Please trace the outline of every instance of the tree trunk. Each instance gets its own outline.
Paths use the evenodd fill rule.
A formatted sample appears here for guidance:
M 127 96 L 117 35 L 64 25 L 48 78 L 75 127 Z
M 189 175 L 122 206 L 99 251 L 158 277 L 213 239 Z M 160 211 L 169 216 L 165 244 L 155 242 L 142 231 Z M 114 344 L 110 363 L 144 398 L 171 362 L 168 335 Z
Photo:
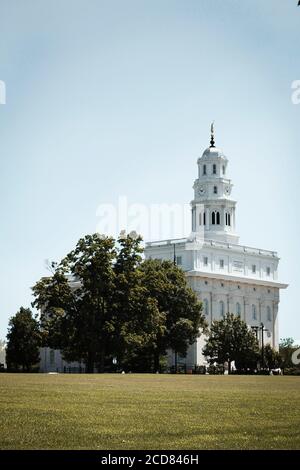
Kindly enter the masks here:
M 232 359 L 228 358 L 228 374 L 231 374 L 231 360 Z
M 178 363 L 177 365 L 178 362 L 177 351 L 174 351 L 175 355 L 175 373 L 177 373 L 178 367 Z

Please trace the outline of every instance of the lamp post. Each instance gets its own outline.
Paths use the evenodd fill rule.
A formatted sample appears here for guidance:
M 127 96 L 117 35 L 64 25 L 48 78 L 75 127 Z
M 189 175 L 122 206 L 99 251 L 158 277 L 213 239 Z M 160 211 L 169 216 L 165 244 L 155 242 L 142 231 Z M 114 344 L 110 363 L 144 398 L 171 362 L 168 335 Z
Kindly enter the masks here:
M 264 369 L 264 332 L 267 332 L 268 330 L 264 328 L 264 324 L 262 323 L 261 322 L 260 326 L 251 326 L 251 328 L 255 333 L 257 341 L 259 341 L 258 335 L 259 329 L 261 332 L 261 369 Z

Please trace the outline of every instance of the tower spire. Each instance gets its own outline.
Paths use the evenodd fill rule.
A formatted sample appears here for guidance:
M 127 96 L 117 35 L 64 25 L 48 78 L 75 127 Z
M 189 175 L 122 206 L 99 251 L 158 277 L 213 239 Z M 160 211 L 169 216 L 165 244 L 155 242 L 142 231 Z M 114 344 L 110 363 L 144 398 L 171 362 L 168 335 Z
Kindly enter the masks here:
M 214 132 L 214 120 L 211 124 L 211 134 L 210 147 L 215 147 Z

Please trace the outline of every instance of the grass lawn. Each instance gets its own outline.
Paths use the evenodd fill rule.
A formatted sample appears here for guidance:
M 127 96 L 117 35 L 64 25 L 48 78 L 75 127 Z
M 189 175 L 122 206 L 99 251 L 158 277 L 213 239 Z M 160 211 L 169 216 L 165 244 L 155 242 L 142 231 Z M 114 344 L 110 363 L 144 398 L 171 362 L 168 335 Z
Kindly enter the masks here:
M 134 374 L 122 375 L 54 375 L 32 374 L 0 374 L 0 449 L 7 449 L 292 449 L 300 449 L 300 377 L 269 376 L 265 377 L 237 376 L 143 375 Z

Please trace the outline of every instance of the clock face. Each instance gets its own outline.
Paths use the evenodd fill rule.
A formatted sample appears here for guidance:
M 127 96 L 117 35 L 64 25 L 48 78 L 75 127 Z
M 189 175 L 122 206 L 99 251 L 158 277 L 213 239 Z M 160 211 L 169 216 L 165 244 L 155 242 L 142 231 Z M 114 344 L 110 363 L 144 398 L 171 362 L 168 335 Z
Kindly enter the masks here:
M 230 194 L 230 187 L 228 186 L 226 187 L 225 188 L 225 192 L 226 194 Z
M 202 186 L 201 185 L 198 189 L 198 193 L 200 196 L 204 194 L 205 192 L 205 188 Z

